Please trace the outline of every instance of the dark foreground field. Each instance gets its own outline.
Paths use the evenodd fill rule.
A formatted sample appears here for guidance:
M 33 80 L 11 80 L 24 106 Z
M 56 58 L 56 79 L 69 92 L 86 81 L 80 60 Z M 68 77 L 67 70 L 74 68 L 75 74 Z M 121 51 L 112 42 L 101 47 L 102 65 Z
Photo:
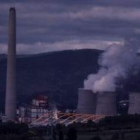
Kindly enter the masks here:
M 89 133 L 85 134 L 81 135 L 83 134 L 78 135 L 78 139 L 76 140 L 140 140 L 140 130 L 136 132 L 131 131 L 133 132 L 129 131 L 128 132 L 124 131 L 120 132 L 121 131 L 113 131 L 99 132 L 98 134 L 94 133 Z M 124 132 L 126 133 L 122 135 L 123 132 Z
M 85 134 L 78 134 L 77 136 L 77 140 L 140 140 L 140 130 L 129 130 L 131 131 L 127 130 L 129 131 L 107 131 L 95 133 L 95 132 L 90 133 L 90 131 L 88 134 L 88 132 Z M 44 137 L 44 139 L 48 140 L 52 140 L 52 137 L 50 136 L 48 137 Z M 63 136 L 66 137 L 63 139 L 67 140 L 67 136 Z M 59 140 L 59 138 L 57 135 L 57 140 Z
M 73 139 L 68 139 L 68 133 L 71 128 L 75 128 L 77 132 L 77 140 L 140 140 L 140 115 L 124 115 L 126 116 L 122 116 L 108 117 L 103 120 L 97 123 L 91 122 L 93 121 L 88 121 L 88 123 L 86 124 L 76 123 L 72 125 L 67 127 L 63 126 L 61 126 L 65 135 L 66 136 L 64 136 L 66 140 L 75 140 Z M 46 139 L 50 140 L 52 139 L 51 136 L 47 136 Z M 56 126 L 56 130 L 59 131 L 59 126 Z M 58 136 L 58 132 L 56 138 L 59 140 Z M 72 133 L 71 135 L 73 135 Z
M 30 128 L 27 126 L 29 125 L 10 122 L 4 123 L 0 123 L 0 140 L 140 140 L 140 115 L 125 115 L 127 116 L 122 116 L 108 117 L 102 120 L 97 123 L 93 122 L 90 120 L 86 123 L 85 124 L 79 123 L 75 123 L 71 125 L 67 126 L 66 126 L 59 124 L 55 126 L 51 126 L 35 127 Z

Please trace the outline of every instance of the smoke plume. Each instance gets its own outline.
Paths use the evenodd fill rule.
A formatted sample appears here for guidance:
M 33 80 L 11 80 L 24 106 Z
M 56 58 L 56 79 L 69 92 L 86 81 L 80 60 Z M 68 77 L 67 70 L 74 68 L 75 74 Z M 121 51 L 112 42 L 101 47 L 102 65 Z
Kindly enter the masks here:
M 84 82 L 84 88 L 93 90 L 94 92 L 109 91 L 115 91 L 116 89 L 116 83 L 118 78 L 122 78 L 124 79 L 128 76 L 127 74 L 130 68 L 131 69 L 133 67 L 138 68 L 136 67 L 140 67 L 140 58 L 138 57 L 138 53 L 137 53 L 140 47 L 139 46 L 140 43 L 139 43 L 138 39 L 133 38 L 132 40 L 132 38 L 122 43 L 124 44 L 115 44 L 109 47 L 108 48 L 100 57 L 98 62 L 100 67 L 100 68 L 97 74 L 90 74 Z M 134 70 L 134 71 L 135 72 L 137 69 Z

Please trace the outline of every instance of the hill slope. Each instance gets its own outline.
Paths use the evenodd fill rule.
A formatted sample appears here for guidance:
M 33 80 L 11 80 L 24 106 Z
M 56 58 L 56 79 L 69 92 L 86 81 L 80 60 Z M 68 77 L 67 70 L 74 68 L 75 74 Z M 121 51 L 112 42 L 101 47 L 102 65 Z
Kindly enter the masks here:
M 18 101 L 19 103 L 25 101 L 26 101 L 34 94 L 46 94 L 50 97 L 53 97 L 54 100 L 67 107 L 75 107 L 77 103 L 77 91 L 79 87 L 83 87 L 83 82 L 87 75 L 94 72 L 95 73 L 98 69 L 98 58 L 102 51 L 96 50 L 90 50 L 86 49 L 88 50 L 75 50 L 63 51 L 51 53 L 47 53 L 35 55 L 31 55 L 17 58 L 17 85 Z M 0 98 L 0 105 L 3 109 L 4 103 L 5 88 L 6 78 L 6 58 L 2 58 L 4 59 L 0 59 L 0 93 L 2 98 Z

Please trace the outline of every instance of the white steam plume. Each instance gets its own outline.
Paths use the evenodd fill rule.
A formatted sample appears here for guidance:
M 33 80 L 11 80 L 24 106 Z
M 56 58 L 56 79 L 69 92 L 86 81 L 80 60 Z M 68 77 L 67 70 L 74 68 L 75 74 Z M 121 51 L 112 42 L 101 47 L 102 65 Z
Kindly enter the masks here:
M 140 64 L 140 60 L 137 54 L 138 51 L 140 47 L 139 46 L 140 42 L 139 44 L 138 40 L 133 38 L 126 41 L 125 42 L 122 46 L 122 44 L 119 45 L 115 44 L 109 47 L 100 57 L 98 62 L 100 67 L 100 68 L 97 74 L 90 74 L 86 80 L 84 82 L 84 88 L 93 90 L 94 92 L 109 91 L 115 91 L 116 89 L 116 78 L 123 77 L 121 78 L 125 78 L 128 75 L 126 74 L 129 69 L 134 66 L 139 66 Z

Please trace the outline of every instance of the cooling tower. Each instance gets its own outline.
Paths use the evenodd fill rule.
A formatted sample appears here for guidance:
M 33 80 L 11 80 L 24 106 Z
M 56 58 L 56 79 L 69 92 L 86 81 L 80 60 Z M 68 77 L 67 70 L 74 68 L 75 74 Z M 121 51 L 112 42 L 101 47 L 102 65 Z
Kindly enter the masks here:
M 9 23 L 9 35 L 8 46 L 7 63 L 7 68 L 6 85 L 6 94 L 5 109 L 5 113 L 7 116 L 9 120 L 15 120 L 16 116 L 16 12 L 15 8 L 10 8 Z
M 129 105 L 128 114 L 140 114 L 140 93 L 136 92 L 137 93 L 130 93 L 129 96 Z
M 99 115 L 117 115 L 117 110 L 116 97 L 116 93 L 110 92 L 101 92 L 103 93 L 98 93 L 97 96 L 97 101 L 96 114 Z
M 83 89 L 79 89 L 78 94 L 78 102 L 77 109 L 77 113 L 90 114 L 95 114 L 96 104 L 96 94 L 94 94 L 91 90 Z

